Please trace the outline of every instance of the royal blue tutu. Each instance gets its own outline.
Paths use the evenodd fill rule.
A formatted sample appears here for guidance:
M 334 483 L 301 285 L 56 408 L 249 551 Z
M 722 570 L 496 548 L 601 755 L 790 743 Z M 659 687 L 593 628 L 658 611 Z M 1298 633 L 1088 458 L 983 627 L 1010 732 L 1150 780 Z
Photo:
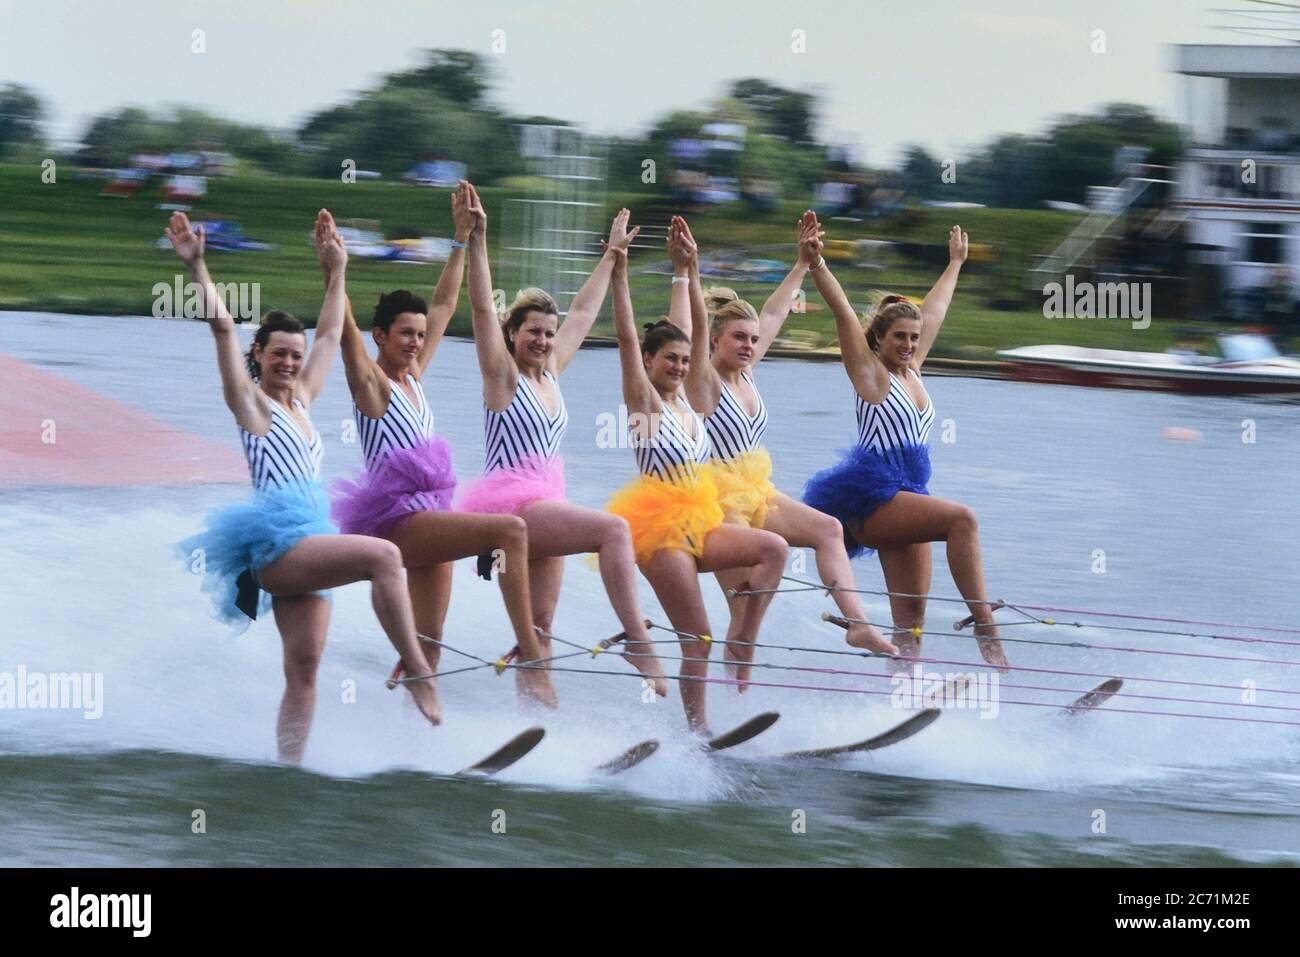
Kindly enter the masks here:
M 383 460 L 352 479 L 341 479 L 330 487 L 332 498 L 331 515 L 345 533 L 384 536 L 399 519 L 417 512 L 450 510 L 457 483 L 450 447 L 441 436 L 433 436 L 412 448 L 402 448 L 389 453 Z
M 927 445 L 906 446 L 891 450 L 889 457 L 859 445 L 844 452 L 838 463 L 813 475 L 806 484 L 802 500 L 807 504 L 838 519 L 846 526 L 844 534 L 845 546 L 851 558 L 874 551 L 857 542 L 846 530 L 849 520 L 864 518 L 889 501 L 900 491 L 927 494 L 932 469 Z
M 247 628 L 251 620 L 236 606 L 237 578 L 246 571 L 257 572 L 282 556 L 303 538 L 314 535 L 337 534 L 339 530 L 329 519 L 329 504 L 323 488 L 317 483 L 306 486 L 294 486 L 255 492 L 252 499 L 213 510 L 205 518 L 203 531 L 177 544 L 175 552 L 191 571 L 203 571 L 202 590 L 211 595 L 215 617 L 226 623 Z M 269 610 L 271 599 L 263 590 L 259 596 L 258 614 Z

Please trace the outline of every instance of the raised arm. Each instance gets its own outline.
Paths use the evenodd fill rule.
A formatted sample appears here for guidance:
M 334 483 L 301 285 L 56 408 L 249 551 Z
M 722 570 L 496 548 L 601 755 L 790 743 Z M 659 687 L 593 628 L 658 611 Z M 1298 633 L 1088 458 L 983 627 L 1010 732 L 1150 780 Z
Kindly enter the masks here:
M 667 247 L 673 272 L 668 320 L 689 335 L 691 331 L 691 297 L 690 290 L 692 267 L 698 265 L 698 249 L 685 227 L 685 220 L 679 216 L 673 216 L 668 230 Z
M 968 235 L 957 224 L 949 231 L 948 242 L 950 261 L 944 272 L 926 296 L 921 305 L 922 321 L 921 334 L 912 365 L 919 372 L 940 331 L 953 296 L 962 266 L 968 256 L 969 246 Z
M 184 213 L 174 212 L 165 233 L 173 248 L 188 268 L 192 278 L 203 290 L 204 314 L 214 337 L 224 400 L 240 426 L 254 434 L 265 434 L 270 426 L 270 411 L 256 398 L 257 387 L 248 373 L 233 320 L 215 289 L 204 260 L 205 237 L 201 226 L 195 231 Z
M 473 186 L 468 184 L 469 207 L 474 223 L 468 247 L 469 283 L 472 324 L 477 355 L 483 380 L 484 399 L 492 409 L 504 409 L 514 398 L 519 373 L 517 365 L 506 344 L 495 308 L 487 249 L 487 216 L 481 200 Z
M 765 302 L 759 316 L 759 340 L 755 349 L 753 361 L 755 365 L 762 359 L 780 332 L 791 311 L 796 297 L 808 272 L 816 257 L 807 243 L 799 242 L 797 246 L 798 254 L 796 263 L 783 281 Z M 801 238 L 805 227 L 816 222 L 816 215 L 808 209 L 798 221 L 798 234 Z
M 457 307 L 465 266 L 465 249 L 474 227 L 474 216 L 470 210 L 469 184 L 462 180 L 451 196 L 452 215 L 454 224 L 454 242 L 450 254 L 431 297 L 426 336 L 418 357 L 419 369 L 422 376 L 433 358 Z
M 323 388 L 341 340 L 345 314 L 347 254 L 345 244 L 329 211 L 321 209 L 316 220 L 314 239 L 319 262 L 328 277 L 324 299 L 318 319 L 313 344 L 303 368 L 300 381 L 308 403 L 312 402 Z
M 617 250 L 626 251 L 639 232 L 640 226 L 629 232 L 626 227 L 631 214 L 625 207 L 615 216 L 603 256 L 592 273 L 571 302 L 567 315 L 557 331 L 552 346 L 553 373 L 559 375 L 575 355 L 594 324 L 607 292 Z
M 700 415 L 709 416 L 717 407 L 721 394 L 721 380 L 711 362 L 710 349 L 710 322 L 699 273 L 698 246 L 684 217 L 675 217 L 671 229 L 678 233 L 677 242 L 691 254 L 686 268 L 689 281 L 685 286 L 690 325 L 686 330 L 691 338 L 691 360 L 685 383 L 688 399 L 693 409 Z M 678 294 L 678 284 L 674 284 L 674 299 Z
M 611 257 L 614 325 L 617 337 L 622 375 L 622 386 L 624 401 L 629 413 L 650 413 L 659 411 L 661 404 L 645 369 L 640 340 L 636 326 L 628 278 L 626 248 L 609 247 L 613 250 Z M 635 422 L 636 431 L 645 439 L 651 432 L 648 419 Z
M 884 392 L 888 390 L 888 375 L 883 365 L 866 343 L 864 332 L 857 316 L 838 281 L 830 271 L 822 256 L 821 228 L 814 218 L 801 234 L 800 246 L 807 244 L 814 255 L 809 272 L 819 293 L 830 308 L 835 319 L 842 360 L 847 373 L 857 393 L 866 401 L 876 403 L 882 400 Z
M 350 298 L 345 295 L 344 300 L 345 320 L 342 333 L 341 348 L 347 382 L 355 404 L 362 413 L 372 419 L 380 418 L 386 413 L 391 394 L 391 388 L 387 377 L 371 357 L 365 339 L 354 318 Z M 331 282 L 327 272 L 325 278 L 327 290 Z

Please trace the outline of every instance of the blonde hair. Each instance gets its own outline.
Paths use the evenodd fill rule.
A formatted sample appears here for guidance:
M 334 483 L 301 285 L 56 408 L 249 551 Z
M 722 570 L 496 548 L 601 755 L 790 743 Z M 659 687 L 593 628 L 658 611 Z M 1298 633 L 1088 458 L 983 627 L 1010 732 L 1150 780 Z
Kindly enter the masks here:
M 706 309 L 713 318 L 710 327 L 710 336 L 721 336 L 728 322 L 736 319 L 758 321 L 760 316 L 752 304 L 740 298 L 734 290 L 726 287 L 712 287 L 704 292 Z
M 880 341 L 897 319 L 911 319 L 922 321 L 922 314 L 918 306 L 904 296 L 892 294 L 888 295 L 876 294 L 874 307 L 869 317 L 869 322 L 866 332 L 866 342 L 873 351 L 879 350 Z
M 510 333 L 517 332 L 522 325 L 527 314 L 534 310 L 559 317 L 558 305 L 551 295 L 537 287 L 530 287 L 519 291 L 507 310 L 507 316 L 503 326 L 503 333 L 509 350 L 513 353 L 513 343 Z

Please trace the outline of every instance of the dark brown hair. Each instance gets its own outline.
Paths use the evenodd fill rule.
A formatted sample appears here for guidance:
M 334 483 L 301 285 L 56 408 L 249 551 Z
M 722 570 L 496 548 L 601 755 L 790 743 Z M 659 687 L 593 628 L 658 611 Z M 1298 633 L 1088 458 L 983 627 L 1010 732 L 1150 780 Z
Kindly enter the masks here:
M 655 355 L 665 346 L 671 342 L 682 342 L 689 345 L 691 341 L 690 337 L 679 327 L 665 319 L 661 319 L 657 322 L 645 324 L 641 347 L 644 354 Z
M 261 367 L 255 356 L 257 346 L 266 347 L 273 332 L 280 332 L 305 334 L 305 326 L 300 320 L 285 310 L 271 310 L 263 316 L 254 338 L 254 343 L 246 353 L 246 363 L 249 374 L 255 383 L 260 381 Z
M 398 315 L 407 312 L 427 314 L 427 305 L 423 299 L 405 289 L 398 289 L 386 294 L 381 293 L 372 318 L 372 324 L 387 333 Z

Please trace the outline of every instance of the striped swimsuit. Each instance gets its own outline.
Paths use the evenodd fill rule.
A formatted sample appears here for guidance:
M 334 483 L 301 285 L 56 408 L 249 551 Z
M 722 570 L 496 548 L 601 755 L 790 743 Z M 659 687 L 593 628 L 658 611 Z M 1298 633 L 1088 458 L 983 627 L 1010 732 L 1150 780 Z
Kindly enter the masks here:
M 768 416 L 765 404 L 755 385 L 751 373 L 745 372 L 742 377 L 754 391 L 758 404 L 755 414 L 751 417 L 737 395 L 723 381 L 717 407 L 705 420 L 715 457 L 722 459 L 731 459 L 759 447 L 768 424 Z
M 516 393 L 510 404 L 504 410 L 494 411 L 484 403 L 484 421 L 486 452 L 485 474 L 503 468 L 516 468 L 527 457 L 550 462 L 558 456 L 560 444 L 568 424 L 568 412 L 556 379 L 548 370 L 544 374 L 555 387 L 560 402 L 554 416 L 549 415 L 539 396 L 524 375 L 519 376 Z
M 354 417 L 357 424 L 367 467 L 376 468 L 391 452 L 404 448 L 412 448 L 434 434 L 434 420 L 420 381 L 408 373 L 406 377 L 418 396 L 418 406 L 411 400 L 397 382 L 391 381 L 389 405 L 380 419 L 372 419 L 361 412 L 354 403 Z
M 920 410 L 902 382 L 891 371 L 889 392 L 880 404 L 870 404 L 855 394 L 855 407 L 858 429 L 858 444 L 879 454 L 895 464 L 902 465 L 902 449 L 926 445 L 935 414 L 933 400 L 929 402 L 924 412 Z
M 297 422 L 277 401 L 269 400 L 272 417 L 270 428 L 264 436 L 257 436 L 240 427 L 241 438 L 253 486 L 258 491 L 295 486 L 307 487 L 319 479 L 324 450 L 319 432 L 313 428 L 312 435 L 309 440 Z M 306 417 L 307 409 L 295 397 L 291 402 Z
M 657 415 L 658 427 L 654 435 L 646 440 L 634 434 L 633 442 L 636 459 L 641 473 L 671 482 L 678 476 L 695 477 L 710 458 L 711 448 L 709 433 L 700 417 L 687 405 L 695 436 L 688 433 L 676 416 L 666 408 Z

